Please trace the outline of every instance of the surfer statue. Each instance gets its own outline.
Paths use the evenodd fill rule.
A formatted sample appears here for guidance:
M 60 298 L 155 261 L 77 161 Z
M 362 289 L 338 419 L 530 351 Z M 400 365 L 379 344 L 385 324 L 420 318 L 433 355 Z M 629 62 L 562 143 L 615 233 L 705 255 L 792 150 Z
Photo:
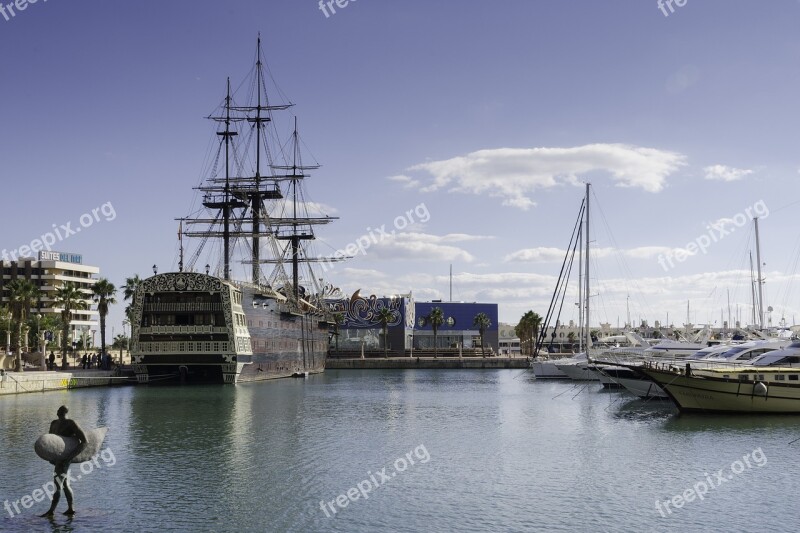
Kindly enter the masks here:
M 73 493 L 69 483 L 69 476 L 68 471 L 72 460 L 80 454 L 87 445 L 88 439 L 78 424 L 73 420 L 65 418 L 69 409 L 63 405 L 57 411 L 58 418 L 52 421 L 48 433 L 64 437 L 75 437 L 79 442 L 77 446 L 61 460 L 51 462 L 55 465 L 54 476 L 55 491 L 49 511 L 40 516 L 45 517 L 52 517 L 59 502 L 62 488 L 66 497 L 68 508 L 64 514 L 70 516 L 75 514 L 73 507 Z

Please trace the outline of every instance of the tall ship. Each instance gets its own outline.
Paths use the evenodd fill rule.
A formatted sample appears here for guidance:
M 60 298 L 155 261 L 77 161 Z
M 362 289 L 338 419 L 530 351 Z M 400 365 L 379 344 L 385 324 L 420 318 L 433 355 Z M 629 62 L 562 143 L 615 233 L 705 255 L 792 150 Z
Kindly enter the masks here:
M 225 99 L 208 118 L 216 124 L 215 133 L 191 214 L 178 219 L 179 259 L 177 272 L 158 273 L 154 264 L 154 275 L 141 281 L 134 294 L 132 306 L 131 356 L 138 383 L 177 379 L 187 382 L 239 383 L 324 372 L 333 318 L 324 301 L 341 297 L 341 291 L 314 273 L 314 264 L 337 259 L 318 257 L 312 249 L 316 227 L 330 223 L 336 218 L 313 212 L 318 204 L 308 201 L 304 185 L 315 165 L 303 165 L 296 117 L 290 124 L 286 142 L 282 142 L 276 118 L 294 106 L 289 102 L 273 104 L 268 95 L 266 79 L 273 80 L 262 61 L 261 40 L 259 36 L 254 69 L 234 94 L 228 78 Z M 184 237 L 197 244 L 187 257 L 184 253 Z M 235 101 L 239 92 L 247 93 L 245 104 Z M 237 280 L 232 272 L 238 267 L 243 271 Z

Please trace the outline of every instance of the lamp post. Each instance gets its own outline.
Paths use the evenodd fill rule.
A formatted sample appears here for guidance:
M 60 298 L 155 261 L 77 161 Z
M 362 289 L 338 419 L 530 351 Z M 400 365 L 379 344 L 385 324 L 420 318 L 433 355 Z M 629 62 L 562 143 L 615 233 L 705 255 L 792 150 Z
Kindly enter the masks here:
M 41 352 L 42 350 L 41 329 L 41 325 L 40 325 L 42 317 L 41 313 L 37 313 L 36 317 L 37 321 L 37 351 Z
M 84 326 L 82 329 L 82 335 L 81 337 L 84 354 L 86 354 L 88 346 L 88 342 L 89 326 Z M 80 358 L 76 358 L 76 368 L 80 363 Z
M 123 329 L 123 336 L 125 340 L 125 349 L 129 351 L 129 338 L 127 337 L 126 330 L 126 326 L 131 324 L 130 323 L 127 319 L 122 321 Z M 123 365 L 122 346 L 120 348 L 120 365 Z

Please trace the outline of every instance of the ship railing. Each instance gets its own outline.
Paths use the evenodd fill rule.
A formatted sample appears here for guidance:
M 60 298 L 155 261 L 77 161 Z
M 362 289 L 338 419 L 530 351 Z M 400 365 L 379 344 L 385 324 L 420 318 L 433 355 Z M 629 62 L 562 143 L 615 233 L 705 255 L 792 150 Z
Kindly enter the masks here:
M 216 333 L 226 333 L 228 328 L 208 325 L 187 326 L 181 325 L 158 325 L 156 326 L 149 326 L 140 328 L 140 334 L 177 334 L 181 333 L 196 334 L 200 334 L 205 333 L 209 334 Z
M 235 344 L 224 341 L 177 341 L 157 342 L 139 342 L 137 354 L 142 355 L 148 355 L 161 353 L 176 354 L 221 354 L 230 353 L 229 348 L 232 350 Z
M 144 311 L 218 311 L 222 310 L 222 303 L 202 302 L 175 302 L 173 303 L 146 303 L 144 306 Z

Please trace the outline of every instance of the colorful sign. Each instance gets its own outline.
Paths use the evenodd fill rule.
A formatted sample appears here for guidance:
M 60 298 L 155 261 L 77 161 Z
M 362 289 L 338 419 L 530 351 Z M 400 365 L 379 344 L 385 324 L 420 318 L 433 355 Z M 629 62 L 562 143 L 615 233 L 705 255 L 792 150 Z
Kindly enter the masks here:
M 45 251 L 43 250 L 39 252 L 39 261 L 49 260 L 72 263 L 78 264 L 82 264 L 82 255 L 78 254 L 68 253 L 53 251 Z

